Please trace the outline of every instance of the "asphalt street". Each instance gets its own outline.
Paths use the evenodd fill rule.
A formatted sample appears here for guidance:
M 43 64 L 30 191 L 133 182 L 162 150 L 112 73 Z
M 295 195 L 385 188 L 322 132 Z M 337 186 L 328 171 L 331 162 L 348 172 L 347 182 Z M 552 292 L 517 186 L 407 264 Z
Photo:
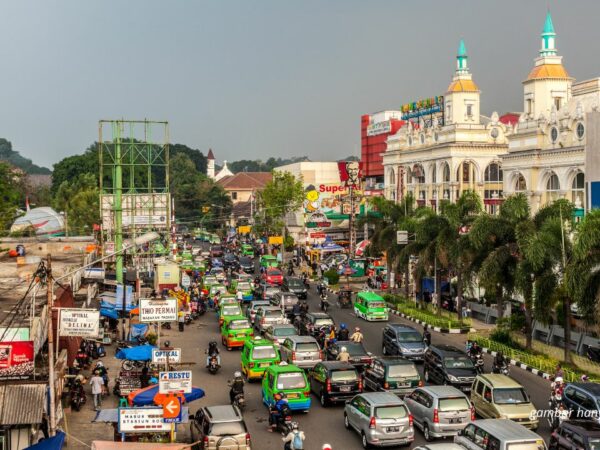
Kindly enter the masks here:
M 206 397 L 191 404 L 190 408 L 192 413 L 202 406 L 224 404 L 229 402 L 227 382 L 240 367 L 240 350 L 229 351 L 222 349 L 222 369 L 215 375 L 210 375 L 204 367 L 204 351 L 211 340 L 221 342 L 215 312 L 209 312 L 185 328 L 185 333 L 179 333 L 174 329 L 168 332 L 172 345 L 182 347 L 184 360 L 197 362 L 193 369 L 194 375 L 194 384 L 206 390 Z M 307 437 L 304 448 L 319 450 L 324 442 L 328 442 L 336 449 L 357 449 L 362 448 L 357 434 L 344 428 L 343 421 L 343 404 L 323 408 L 313 395 L 313 402 L 308 414 L 296 413 L 294 417 Z M 268 431 L 267 421 L 268 415 L 266 407 L 261 403 L 260 383 L 256 382 L 246 386 L 247 407 L 244 413 L 245 420 L 250 432 L 254 449 L 272 449 L 283 448 L 280 435 Z M 360 326 L 365 336 L 365 347 L 375 355 L 381 355 L 381 331 L 384 323 L 370 323 L 356 317 L 350 309 L 340 309 L 331 302 L 332 306 L 329 312 L 338 324 L 344 321 L 349 327 Z M 512 366 L 510 375 L 524 386 L 538 409 L 546 408 L 550 389 L 548 382 L 535 375 Z M 465 335 L 449 335 L 432 332 L 433 343 L 441 343 L 452 344 L 464 349 Z M 308 299 L 310 310 L 318 310 L 319 301 L 313 286 Z M 541 419 L 538 433 L 547 441 L 550 433 L 547 423 Z M 415 430 L 416 439 L 411 448 L 425 442 L 420 431 Z M 421 327 L 403 319 L 392 316 L 390 320 L 394 322 L 407 323 L 422 331 Z M 486 367 L 490 369 L 491 357 L 486 357 Z M 422 365 L 416 365 L 422 374 Z

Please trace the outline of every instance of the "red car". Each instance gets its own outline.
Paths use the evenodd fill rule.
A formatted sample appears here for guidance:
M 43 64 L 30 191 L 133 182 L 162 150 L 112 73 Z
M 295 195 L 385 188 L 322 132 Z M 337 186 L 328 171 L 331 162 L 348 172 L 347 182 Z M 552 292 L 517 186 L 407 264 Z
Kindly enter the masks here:
M 262 279 L 266 281 L 269 284 L 274 285 L 272 284 L 282 285 L 283 283 L 283 276 L 282 272 L 278 269 L 273 267 L 269 267 L 262 275 Z

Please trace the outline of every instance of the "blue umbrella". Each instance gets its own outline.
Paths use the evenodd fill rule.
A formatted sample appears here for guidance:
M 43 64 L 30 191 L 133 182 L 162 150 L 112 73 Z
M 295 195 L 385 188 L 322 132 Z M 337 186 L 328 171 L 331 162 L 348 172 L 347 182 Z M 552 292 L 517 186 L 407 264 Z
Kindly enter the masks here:
M 62 432 L 57 432 L 56 436 L 45 439 L 37 444 L 28 447 L 24 450 L 62 450 L 66 435 Z
M 159 385 L 154 385 L 142 389 L 132 393 L 128 397 L 129 401 L 135 406 L 142 406 L 153 405 L 155 404 L 154 399 L 159 391 Z M 195 387 L 192 387 L 192 393 L 181 394 L 185 397 L 185 402 L 187 403 L 204 397 L 205 393 L 203 389 Z
M 128 348 L 123 348 L 116 354 L 116 358 L 119 359 L 134 361 L 150 361 L 152 358 L 152 349 L 157 347 L 147 344 Z
M 106 317 L 114 319 L 118 319 L 120 317 L 115 309 L 103 308 L 101 308 L 100 311 L 100 315 Z

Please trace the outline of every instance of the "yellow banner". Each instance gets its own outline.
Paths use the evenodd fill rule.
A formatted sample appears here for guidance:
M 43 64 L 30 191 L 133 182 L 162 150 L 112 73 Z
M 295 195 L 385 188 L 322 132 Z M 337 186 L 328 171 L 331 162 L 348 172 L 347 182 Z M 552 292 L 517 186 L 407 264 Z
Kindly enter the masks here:
M 251 231 L 251 226 L 247 225 L 248 226 L 239 226 L 238 229 L 238 234 L 249 234 Z
M 281 236 L 270 236 L 269 239 L 269 244 L 274 245 L 279 245 L 283 244 L 283 237 Z

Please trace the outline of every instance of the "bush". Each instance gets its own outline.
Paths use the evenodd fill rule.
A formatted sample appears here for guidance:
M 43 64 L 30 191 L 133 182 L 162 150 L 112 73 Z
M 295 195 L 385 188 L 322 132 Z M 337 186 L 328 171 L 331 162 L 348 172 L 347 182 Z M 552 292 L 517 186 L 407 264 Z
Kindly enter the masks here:
M 329 268 L 324 274 L 324 275 L 327 279 L 329 284 L 332 285 L 337 285 L 340 277 L 335 268 Z

